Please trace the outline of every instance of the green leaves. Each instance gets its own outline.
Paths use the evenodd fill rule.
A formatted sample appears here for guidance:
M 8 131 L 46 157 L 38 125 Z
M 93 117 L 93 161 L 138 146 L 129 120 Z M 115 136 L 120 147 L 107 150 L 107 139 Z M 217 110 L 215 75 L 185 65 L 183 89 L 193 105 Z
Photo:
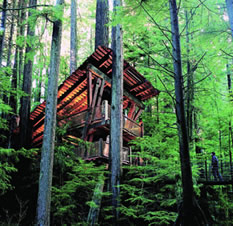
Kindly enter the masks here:
M 59 222 L 61 221 L 68 224 L 75 224 L 75 222 L 84 222 L 89 210 L 89 207 L 95 204 L 91 201 L 95 186 L 98 182 L 98 177 L 104 173 L 104 167 L 97 167 L 92 163 L 88 163 L 83 160 L 78 158 L 74 151 L 74 146 L 69 144 L 64 144 L 56 147 L 55 153 L 54 168 L 54 173 L 52 193 L 52 213 L 55 217 L 55 222 Z

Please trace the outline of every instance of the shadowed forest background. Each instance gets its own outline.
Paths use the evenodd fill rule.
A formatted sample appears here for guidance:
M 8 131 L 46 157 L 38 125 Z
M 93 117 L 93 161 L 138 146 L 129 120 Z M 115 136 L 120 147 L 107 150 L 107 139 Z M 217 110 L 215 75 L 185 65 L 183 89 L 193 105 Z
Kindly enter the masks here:
M 232 125 L 233 115 L 232 77 L 233 67 L 233 2 L 229 0 L 155 0 L 133 0 L 115 1 L 99 0 L 95 1 L 63 0 L 54 1 L 32 0 L 0 0 L 1 23 L 0 28 L 0 217 L 0 225 L 39 225 L 38 188 L 42 173 L 41 153 L 54 149 L 54 159 L 51 163 L 52 187 L 46 186 L 51 194 L 51 205 L 48 209 L 51 223 L 42 225 L 204 225 L 232 225 L 233 219 L 233 176 L 232 159 L 233 137 Z M 144 102 L 144 110 L 137 122 L 143 121 L 144 135 L 130 141 L 132 164 L 121 164 L 120 170 L 118 202 L 115 207 L 111 201 L 111 161 L 87 161 L 77 154 L 78 150 L 76 145 L 90 151 L 95 147 L 83 137 L 77 140 L 66 137 L 69 123 L 59 126 L 55 118 L 51 120 L 51 129 L 54 129 L 55 137 L 48 146 L 32 147 L 32 124 L 29 114 L 44 101 L 51 103 L 56 99 L 57 93 L 52 96 L 53 91 L 77 69 L 100 45 L 112 48 L 115 54 L 114 39 L 112 33 L 119 24 L 122 29 L 122 44 L 123 58 L 142 75 L 157 90 L 159 94 Z M 219 170 L 224 181 L 214 181 L 211 169 L 211 152 L 215 152 L 219 162 Z M 182 101 L 184 108 L 182 118 L 178 109 Z M 187 223 L 189 214 L 193 215 L 193 222 Z M 53 109 L 56 115 L 56 101 Z M 176 23 L 176 12 L 179 18 Z

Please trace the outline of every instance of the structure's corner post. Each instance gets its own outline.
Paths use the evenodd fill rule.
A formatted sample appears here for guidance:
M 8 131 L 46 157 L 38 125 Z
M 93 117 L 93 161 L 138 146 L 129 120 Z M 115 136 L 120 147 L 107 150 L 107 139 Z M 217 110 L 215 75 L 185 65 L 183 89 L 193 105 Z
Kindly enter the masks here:
M 129 148 L 129 155 L 130 165 L 132 165 L 132 150 L 130 146 Z
M 99 146 L 98 144 L 99 152 L 99 156 L 101 156 L 102 158 L 103 154 L 103 140 L 101 137 L 99 140 Z
M 104 120 L 105 121 L 109 119 L 110 117 L 110 115 L 108 111 L 108 101 L 106 100 L 104 100 L 102 106 L 102 113 Z
M 89 70 L 91 66 L 89 63 L 87 66 L 86 73 L 87 73 L 86 77 L 87 75 L 87 81 L 88 97 L 88 109 L 89 109 L 91 108 L 93 92 L 92 81 L 92 72 Z

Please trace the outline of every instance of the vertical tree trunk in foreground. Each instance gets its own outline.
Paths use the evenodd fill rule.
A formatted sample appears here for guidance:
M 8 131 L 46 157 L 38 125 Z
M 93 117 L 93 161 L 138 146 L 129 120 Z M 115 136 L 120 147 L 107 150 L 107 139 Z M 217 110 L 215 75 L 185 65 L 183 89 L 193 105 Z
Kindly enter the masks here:
M 111 108 L 111 117 L 110 142 L 111 164 L 110 162 L 111 174 L 111 186 L 110 184 L 112 194 L 113 220 L 113 224 L 117 225 L 118 216 L 119 214 L 117 208 L 119 205 L 119 200 L 120 190 L 119 186 L 120 182 L 120 174 L 121 158 L 122 146 L 123 146 L 122 142 L 123 110 L 122 101 L 123 103 L 123 60 L 122 37 L 122 29 L 120 24 L 118 24 L 112 28 L 112 48 L 113 52 L 112 75 L 112 90 L 111 97 L 112 95 Z M 114 8 L 114 13 L 117 14 L 118 12 L 116 8 L 121 6 L 121 0 L 114 0 L 113 6 Z
M 109 1 L 107 0 L 97 0 L 96 13 L 96 18 L 95 37 L 95 49 L 97 49 L 99 45 L 100 46 L 104 46 L 108 47 L 109 43 L 109 30 L 108 26 L 105 25 L 109 23 Z
M 76 70 L 77 68 L 77 0 L 71 0 L 71 21 L 70 38 L 70 74 Z
M 31 138 L 30 114 L 31 102 L 31 93 L 32 81 L 32 77 L 33 59 L 27 59 L 29 54 L 33 51 L 33 45 L 32 43 L 27 43 L 26 48 L 25 56 L 25 60 L 23 78 L 23 86 L 22 90 L 28 95 L 21 98 L 20 119 L 20 146 L 23 147 L 27 147 L 30 142 Z M 31 42 L 32 38 L 35 36 L 35 24 L 28 24 L 27 33 L 27 38 L 29 42 Z M 37 4 L 37 0 L 30 0 L 29 6 L 35 5 Z M 31 14 L 29 11 L 29 16 L 30 18 Z
M 191 225 L 194 221 L 194 194 L 193 187 L 192 174 L 190 162 L 189 148 L 188 135 L 187 131 L 185 113 L 183 91 L 183 79 L 182 74 L 181 53 L 180 42 L 177 9 L 176 0 L 169 0 L 170 7 L 171 27 L 172 34 L 173 56 L 173 63 L 175 78 L 175 84 L 176 106 L 176 113 L 178 130 L 179 140 L 180 157 L 181 165 L 182 180 L 183 192 L 183 203 L 181 211 L 181 219 L 180 224 L 186 226 Z
M 52 175 L 53 166 L 54 150 L 54 140 L 55 136 L 56 116 L 57 94 L 57 83 L 59 71 L 60 57 L 61 38 L 62 32 L 62 24 L 61 20 L 56 20 L 53 25 L 52 44 L 51 48 L 50 71 L 48 82 L 48 89 L 46 103 L 45 118 L 45 122 L 44 135 L 42 147 L 42 153 L 40 167 L 39 190 L 38 194 L 37 213 L 37 225 L 44 226 L 50 226 L 50 213 L 51 197 Z M 56 5 L 57 6 L 64 4 L 64 0 L 57 0 Z
M 3 2 L 3 6 L 2 15 L 0 27 L 0 68 L 2 64 L 2 59 L 4 44 L 5 30 L 6 18 L 6 14 L 7 0 L 4 0 Z
M 233 0 L 226 0 L 226 5 L 228 13 L 230 26 L 231 31 L 232 35 L 233 38 Z
M 18 67 L 17 65 L 18 73 L 18 85 L 21 90 L 22 86 L 22 79 L 24 64 L 24 58 L 25 42 L 23 42 L 22 45 L 18 46 Z M 19 26 L 19 34 L 20 36 L 25 38 L 25 32 L 26 24 L 25 26 L 24 22 L 26 18 L 26 11 L 27 10 L 23 9 L 21 11 L 20 9 Z M 27 7 L 27 5 L 28 1 L 23 0 L 19 0 L 21 1 L 21 7 L 23 8 Z
M 19 47 L 20 46 L 16 45 L 14 56 L 14 63 L 12 72 L 11 87 L 13 89 L 15 89 L 15 92 L 18 88 L 19 80 L 19 72 L 20 74 L 19 65 Z M 14 94 L 11 94 L 9 100 L 9 105 L 11 106 L 12 110 L 16 115 L 17 112 L 17 94 L 13 95 Z M 22 35 L 20 32 L 20 27 L 24 25 L 20 24 L 21 18 L 21 10 L 19 10 L 18 13 L 16 20 L 17 22 L 17 37 L 21 36 Z M 23 7 L 23 0 L 19 0 L 17 6 L 19 8 Z
M 14 30 L 14 14 L 12 14 L 11 19 L 10 32 L 8 40 L 7 57 L 7 66 L 8 68 L 11 64 L 11 59 L 12 45 L 13 47 L 12 43 Z M 15 8 L 16 0 L 13 0 L 12 4 L 12 8 Z

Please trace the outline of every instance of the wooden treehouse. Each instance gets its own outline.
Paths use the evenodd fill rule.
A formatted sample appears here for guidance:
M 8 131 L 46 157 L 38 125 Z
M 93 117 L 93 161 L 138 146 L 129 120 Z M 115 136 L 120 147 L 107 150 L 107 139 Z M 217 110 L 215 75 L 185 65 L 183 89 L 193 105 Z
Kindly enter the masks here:
M 85 159 L 91 160 L 100 159 L 108 161 L 111 108 L 110 106 L 111 100 L 111 87 L 112 65 L 112 50 L 102 46 L 97 49 L 86 61 L 59 86 L 57 98 L 57 122 L 58 126 L 67 126 L 67 134 L 64 139 L 68 140 L 76 146 L 77 154 Z M 130 151 L 129 142 L 137 137 L 143 137 L 143 123 L 139 118 L 144 108 L 143 101 L 147 100 L 159 94 L 159 91 L 152 86 L 150 82 L 145 79 L 136 69 L 130 66 L 128 62 L 124 61 L 124 71 L 123 116 L 124 127 L 123 128 L 123 143 L 124 147 L 122 153 L 122 162 L 127 164 L 132 161 L 130 158 Z M 36 107 L 30 116 L 32 123 L 32 146 L 37 147 L 41 146 L 43 138 L 45 111 L 45 102 Z M 80 144 L 80 139 L 92 142 L 92 148 L 83 148 Z

